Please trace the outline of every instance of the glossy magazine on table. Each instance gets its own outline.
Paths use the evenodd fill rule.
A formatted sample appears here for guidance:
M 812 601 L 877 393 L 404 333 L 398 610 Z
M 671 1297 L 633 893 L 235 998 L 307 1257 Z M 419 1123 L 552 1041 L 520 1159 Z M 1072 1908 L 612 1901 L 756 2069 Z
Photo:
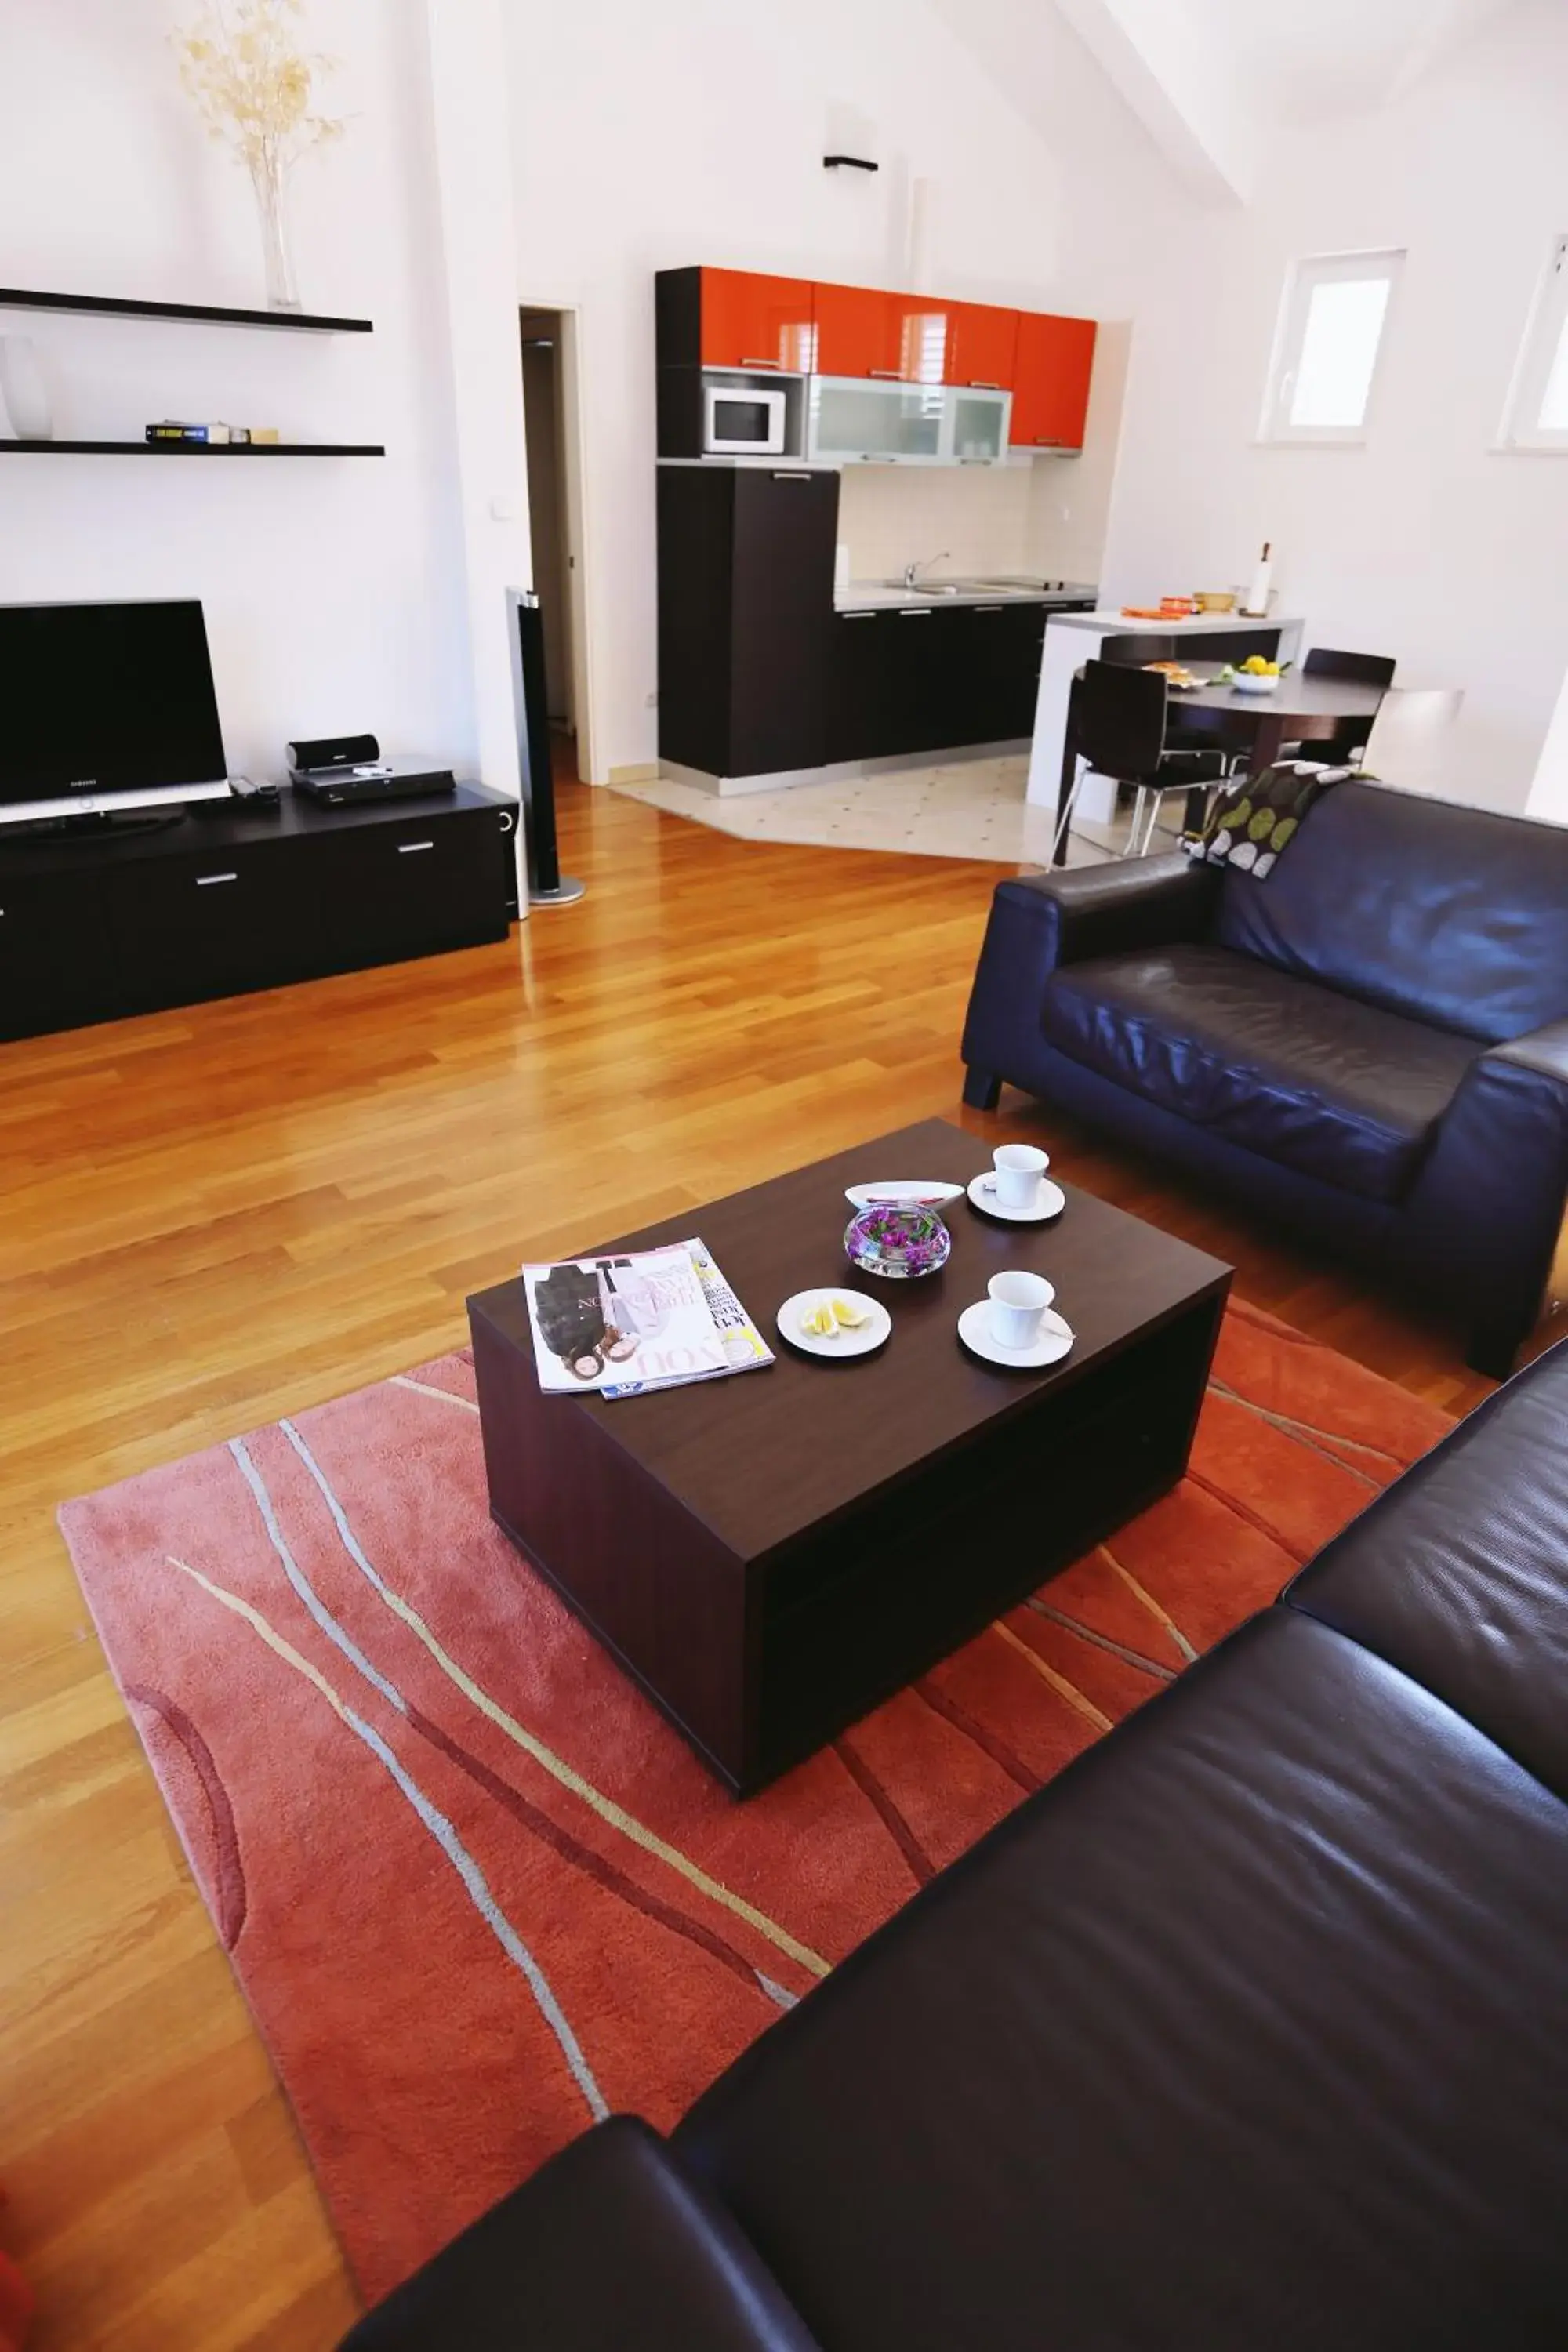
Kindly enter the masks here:
M 541 1388 L 550 1393 L 597 1392 L 607 1397 L 626 1396 L 766 1367 L 774 1357 L 700 1239 L 695 1238 L 665 1249 L 544 1265 L 524 1265 L 522 1274 Z

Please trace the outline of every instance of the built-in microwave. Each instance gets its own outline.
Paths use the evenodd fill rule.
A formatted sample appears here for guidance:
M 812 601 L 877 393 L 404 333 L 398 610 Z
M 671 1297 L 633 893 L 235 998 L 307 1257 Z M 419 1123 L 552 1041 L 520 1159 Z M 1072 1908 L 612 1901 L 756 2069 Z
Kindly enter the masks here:
M 703 449 L 705 454 L 772 456 L 786 454 L 786 394 L 783 388 L 725 385 L 710 383 L 704 385 L 704 419 Z

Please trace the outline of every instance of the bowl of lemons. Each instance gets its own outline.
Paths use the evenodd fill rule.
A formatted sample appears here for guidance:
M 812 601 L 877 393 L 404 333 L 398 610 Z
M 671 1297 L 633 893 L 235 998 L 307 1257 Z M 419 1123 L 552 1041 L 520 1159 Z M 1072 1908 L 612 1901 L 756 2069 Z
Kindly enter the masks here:
M 1261 694 L 1275 690 L 1289 665 L 1268 661 L 1255 654 L 1239 665 L 1226 667 L 1222 673 L 1222 681 L 1239 692 Z

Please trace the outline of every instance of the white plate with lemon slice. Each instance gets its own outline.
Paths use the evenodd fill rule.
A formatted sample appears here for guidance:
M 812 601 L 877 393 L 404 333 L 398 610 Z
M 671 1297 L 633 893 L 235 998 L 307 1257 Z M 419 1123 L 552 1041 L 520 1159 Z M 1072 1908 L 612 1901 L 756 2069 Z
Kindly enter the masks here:
M 847 1360 L 872 1353 L 885 1343 L 892 1328 L 890 1314 L 880 1302 L 864 1293 L 838 1287 L 820 1287 L 794 1294 L 777 1309 L 776 1323 L 780 1337 L 799 1351 L 826 1360 Z

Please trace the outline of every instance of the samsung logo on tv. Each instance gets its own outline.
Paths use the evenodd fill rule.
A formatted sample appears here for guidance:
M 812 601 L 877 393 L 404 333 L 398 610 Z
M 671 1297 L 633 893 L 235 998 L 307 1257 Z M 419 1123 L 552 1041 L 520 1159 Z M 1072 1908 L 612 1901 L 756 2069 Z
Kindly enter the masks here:
M 68 790 L 92 790 L 97 788 L 98 779 L 77 779 L 68 781 Z

